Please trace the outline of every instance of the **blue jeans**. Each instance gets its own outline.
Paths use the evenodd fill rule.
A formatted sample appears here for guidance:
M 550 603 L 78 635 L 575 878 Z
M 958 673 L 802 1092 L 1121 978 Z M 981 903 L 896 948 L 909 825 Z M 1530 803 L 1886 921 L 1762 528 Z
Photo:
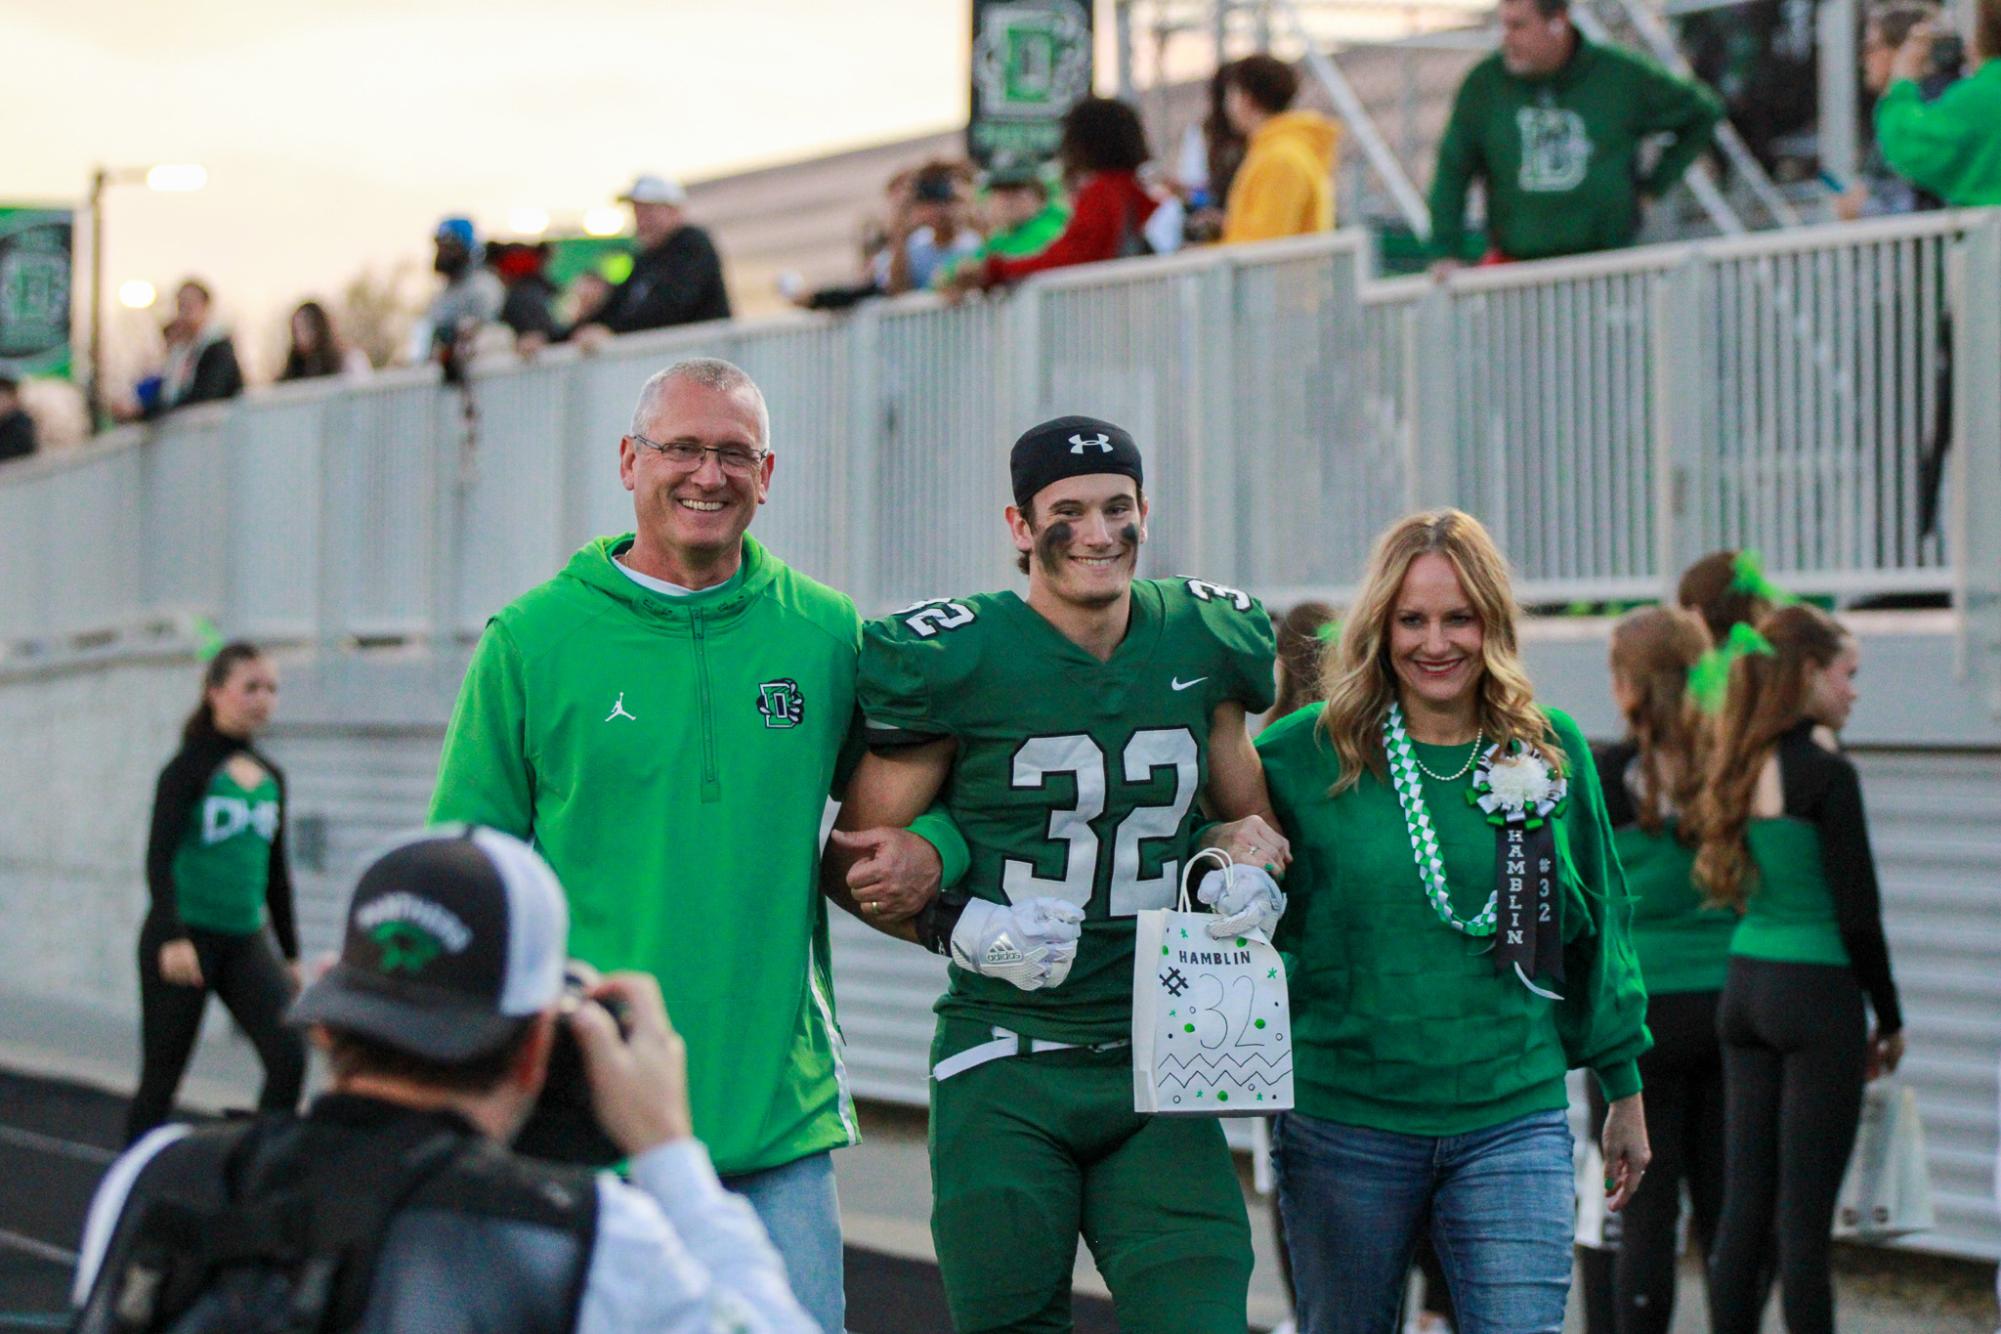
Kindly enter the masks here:
M 1273 1135 L 1278 1194 L 1294 1270 L 1295 1302 L 1301 1334 L 1387 1334 L 1395 1328 L 1419 1229 L 1428 1225 L 1457 1311 L 1459 1334 L 1560 1334 L 1571 1273 L 1574 1190 L 1571 1137 L 1563 1111 L 1534 1113 L 1479 1132 L 1442 1138 L 1407 1135 L 1345 1125 L 1296 1113 L 1280 1116 Z
M 826 1334 L 843 1334 L 845 1313 L 843 1251 L 840 1216 L 831 1151 L 822 1151 L 776 1167 L 721 1179 L 725 1187 L 749 1200 L 782 1258 L 794 1297 Z

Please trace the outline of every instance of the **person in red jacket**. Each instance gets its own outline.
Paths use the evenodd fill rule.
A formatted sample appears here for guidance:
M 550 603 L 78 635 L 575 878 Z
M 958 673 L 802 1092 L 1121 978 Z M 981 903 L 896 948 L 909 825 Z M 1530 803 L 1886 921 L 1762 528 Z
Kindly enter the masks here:
M 1073 213 L 1067 228 L 1039 254 L 1023 257 L 989 256 L 981 266 L 964 268 L 953 284 L 959 288 L 988 288 L 1014 282 L 1036 272 L 1149 252 L 1142 230 L 1159 202 L 1140 181 L 1137 170 L 1150 158 L 1139 117 L 1130 105 L 1112 98 L 1084 98 L 1066 116 L 1058 154 L 1066 184 L 1073 195 Z

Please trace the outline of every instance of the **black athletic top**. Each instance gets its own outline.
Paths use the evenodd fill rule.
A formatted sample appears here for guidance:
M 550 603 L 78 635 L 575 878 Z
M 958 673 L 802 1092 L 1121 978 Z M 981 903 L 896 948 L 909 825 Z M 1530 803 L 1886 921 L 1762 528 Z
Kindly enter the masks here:
M 1825 878 L 1841 940 L 1856 977 L 1869 998 L 1882 1034 L 1902 1029 L 1901 1012 L 1881 920 L 1881 898 L 1857 773 L 1851 760 L 1820 745 L 1813 738 L 1814 722 L 1804 719 L 1781 737 L 1777 747 L 1785 815 L 1810 823 L 1818 833 Z
M 268 771 L 278 786 L 281 817 L 271 845 L 266 897 L 270 924 L 285 959 L 296 960 L 299 953 L 291 884 L 285 847 L 285 779 L 277 765 L 244 740 L 213 732 L 186 744 L 163 769 L 158 780 L 146 857 L 146 876 L 153 922 L 165 928 L 169 938 L 186 934 L 178 909 L 178 897 L 173 868 L 175 858 L 193 812 L 219 767 L 239 752 L 247 754 Z

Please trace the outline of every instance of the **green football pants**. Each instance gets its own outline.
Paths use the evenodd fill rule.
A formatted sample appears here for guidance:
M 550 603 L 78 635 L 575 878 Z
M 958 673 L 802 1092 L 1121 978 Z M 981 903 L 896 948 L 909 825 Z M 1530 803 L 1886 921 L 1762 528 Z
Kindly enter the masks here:
M 1242 1192 L 1219 1124 L 1212 1119 L 1145 1116 L 1134 1113 L 1131 1052 L 1121 1048 L 1108 1051 L 1069 1049 L 993 1060 L 932 1084 L 929 1144 L 934 1193 L 932 1231 L 953 1323 L 957 1331 L 1069 1331 L 1076 1238 L 1081 1233 L 1113 1295 L 1121 1328 L 1140 1334 L 1241 1334 L 1254 1256 Z M 934 1058 L 991 1038 L 991 1029 L 945 1020 L 934 1048 Z

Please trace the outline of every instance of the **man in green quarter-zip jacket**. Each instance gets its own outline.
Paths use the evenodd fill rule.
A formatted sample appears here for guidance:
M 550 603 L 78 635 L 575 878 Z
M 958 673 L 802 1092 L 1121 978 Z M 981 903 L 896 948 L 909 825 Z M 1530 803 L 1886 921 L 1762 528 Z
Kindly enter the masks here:
M 861 754 L 854 704 L 861 621 L 850 599 L 791 570 L 745 532 L 769 492 L 774 465 L 765 400 L 748 375 L 726 361 L 681 362 L 648 380 L 620 449 L 620 479 L 634 497 L 636 533 L 587 543 L 558 575 L 497 613 L 473 654 L 446 737 L 430 818 L 487 825 L 532 841 L 555 869 L 570 899 L 570 954 L 601 969 L 653 973 L 685 1042 L 694 1127 L 728 1186 L 749 1198 L 779 1248 L 799 1302 L 830 1332 L 843 1328 L 841 1235 L 829 1151 L 859 1138 L 832 1006 L 826 914 L 818 889 L 819 835 L 827 799 Z M 896 832 L 914 876 L 935 892 L 939 858 L 916 839 Z
M 1623 48 L 1586 41 L 1571 22 L 1567 0 L 1500 0 L 1500 50 L 1471 69 L 1459 89 L 1440 150 L 1430 198 L 1436 268 L 1448 268 L 1464 258 L 1467 189 L 1476 178 L 1485 182 L 1490 249 L 1496 258 L 1529 260 L 1628 246 L 1639 229 L 1641 203 L 1665 193 L 1710 143 L 1723 106 L 1713 92 Z M 1659 133 L 1673 136 L 1651 171 L 1641 175 L 1638 153 L 1644 141 Z

